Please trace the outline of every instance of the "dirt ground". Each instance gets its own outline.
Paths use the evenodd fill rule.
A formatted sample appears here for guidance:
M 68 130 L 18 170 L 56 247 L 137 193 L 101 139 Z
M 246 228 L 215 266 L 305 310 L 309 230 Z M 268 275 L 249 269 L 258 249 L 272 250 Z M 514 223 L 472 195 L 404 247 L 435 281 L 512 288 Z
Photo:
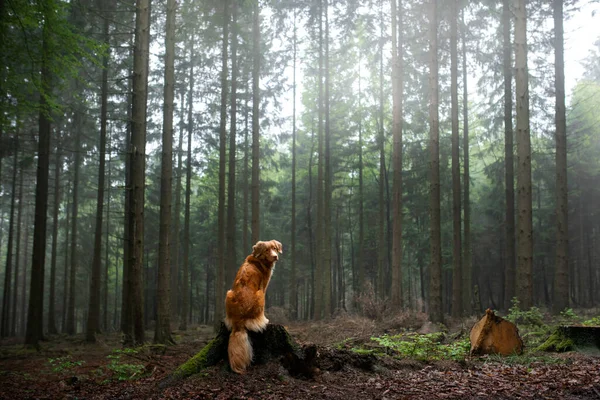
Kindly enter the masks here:
M 572 352 L 545 358 L 540 362 L 538 357 L 516 363 L 494 357 L 457 362 L 451 361 L 422 362 L 413 360 L 370 356 L 357 363 L 350 351 L 337 349 L 332 345 L 350 337 L 354 342 L 368 341 L 372 334 L 395 333 L 393 324 L 380 325 L 366 319 L 345 317 L 326 323 L 311 323 L 288 325 L 289 332 L 301 343 L 316 343 L 319 350 L 317 365 L 320 371 L 314 379 L 293 378 L 277 360 L 261 365 L 251 366 L 245 375 L 234 374 L 222 363 L 164 389 L 159 385 L 175 368 L 201 349 L 214 335 L 210 327 L 196 326 L 185 332 L 175 332 L 176 346 L 147 346 L 135 353 L 120 349 L 119 336 L 114 334 L 100 336 L 98 343 L 91 345 L 85 343 L 82 336 L 55 336 L 43 343 L 40 351 L 28 350 L 16 341 L 0 341 L 0 399 L 341 399 L 345 400 L 362 399 L 600 399 L 600 356 Z

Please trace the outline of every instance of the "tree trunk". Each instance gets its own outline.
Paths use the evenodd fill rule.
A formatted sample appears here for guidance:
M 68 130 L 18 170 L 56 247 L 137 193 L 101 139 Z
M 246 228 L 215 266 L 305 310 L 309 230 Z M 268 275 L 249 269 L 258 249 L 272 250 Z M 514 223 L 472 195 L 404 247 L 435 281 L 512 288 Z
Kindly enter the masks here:
M 402 248 L 402 152 L 403 88 L 403 27 L 402 0 L 399 4 L 398 11 L 396 0 L 391 0 L 392 36 L 392 79 L 393 101 L 393 168 L 394 172 L 393 179 L 393 214 L 392 275 L 391 298 L 392 307 L 396 310 L 403 308 L 402 275 L 402 259 L 403 255 Z
M 384 118 L 383 67 L 383 61 L 384 35 L 387 35 L 383 17 L 383 0 L 380 0 L 380 30 L 379 69 L 379 82 L 378 127 L 378 136 L 377 141 L 379 153 L 378 212 L 378 232 L 377 255 L 377 278 L 375 292 L 379 299 L 385 299 L 384 282 L 384 260 L 386 248 L 385 233 L 385 205 L 384 196 L 385 174 L 385 141 Z
M 503 58 L 504 62 L 503 66 L 504 76 L 504 123 L 505 145 L 505 196 L 506 218 L 505 223 L 506 229 L 505 233 L 506 237 L 506 254 L 504 307 L 507 311 L 510 308 L 512 299 L 515 295 L 515 289 L 516 269 L 515 262 L 516 258 L 515 253 L 514 176 L 514 164 L 513 125 L 512 82 L 513 75 L 512 68 L 511 29 L 511 13 L 509 0 L 503 0 L 503 38 L 504 54 Z
M 527 16 L 525 0 L 518 0 L 514 11 L 515 19 L 515 50 L 516 84 L 517 128 L 517 156 L 518 160 L 517 183 L 518 231 L 517 254 L 516 295 L 519 299 L 522 309 L 528 310 L 533 304 L 532 276 L 533 252 L 532 205 L 531 155 L 529 114 L 529 104 L 526 25 Z
M 68 283 L 69 285 L 69 247 L 70 239 L 69 235 L 70 219 L 70 215 L 69 193 L 68 188 L 65 192 L 65 198 L 67 199 L 67 203 L 65 207 L 65 218 L 64 229 L 65 231 L 64 248 L 63 282 L 62 317 L 61 324 L 62 322 L 61 330 L 62 334 L 67 332 L 67 310 L 69 290 Z M 67 189 L 70 185 L 70 180 L 67 185 Z
M 75 132 L 74 154 L 74 167 L 72 206 L 71 227 L 70 261 L 69 284 L 69 290 L 67 316 L 67 325 L 66 330 L 67 334 L 72 335 L 76 334 L 75 305 L 75 294 L 77 290 L 76 280 L 78 265 L 77 243 L 78 237 L 78 230 L 79 188 L 81 156 L 81 117 L 80 112 L 76 110 L 74 114 L 72 127 Z
M 323 202 L 324 210 L 324 229 L 323 252 L 323 262 L 324 266 L 323 275 L 323 302 L 324 316 L 327 320 L 331 315 L 333 311 L 332 306 L 332 216 L 331 208 L 332 198 L 332 185 L 333 175 L 331 163 L 331 140 L 330 117 L 330 84 L 329 49 L 329 35 L 328 0 L 324 0 L 325 34 L 325 61 L 325 69 L 324 73 L 325 87 L 324 107 L 325 127 L 324 190 L 324 198 Z
M 52 222 L 52 233 L 51 256 L 50 286 L 48 320 L 48 334 L 57 334 L 58 332 L 56 325 L 56 311 L 55 307 L 56 299 L 56 271 L 58 236 L 58 217 L 60 205 L 60 182 L 62 158 L 61 152 L 60 133 L 58 130 L 56 133 L 56 152 L 55 173 L 54 178 L 55 182 L 54 191 L 54 198 Z
M 565 96 L 563 18 L 563 0 L 554 0 L 555 63 L 555 77 L 556 111 L 555 117 L 556 131 L 556 199 L 557 226 L 556 261 L 554 281 L 553 312 L 557 314 L 569 306 L 568 290 L 569 286 L 568 249 L 568 196 L 567 173 L 567 148 L 566 125 Z M 593 279 L 588 283 L 592 284 Z
M 319 14 L 319 54 L 318 87 L 318 153 L 318 165 L 316 195 L 317 216 L 316 225 L 316 250 L 315 252 L 316 258 L 314 286 L 314 319 L 319 321 L 322 317 L 323 307 L 323 281 L 324 267 L 323 263 L 324 219 L 324 161 L 323 104 L 323 80 L 324 70 L 323 65 L 324 59 L 323 52 L 323 2 L 328 0 L 319 0 L 318 10 Z
M 105 331 L 109 331 L 108 316 L 108 292 L 109 270 L 109 253 L 110 255 L 109 249 L 111 249 L 110 242 L 110 229 L 111 197 L 111 165 L 112 157 L 109 157 L 108 165 L 107 188 L 107 204 L 106 217 L 105 240 L 105 264 L 103 284 L 103 322 L 102 326 Z M 115 276 L 117 276 L 117 271 L 115 271 Z M 110 149 L 110 141 L 108 145 Z
M 429 305 L 429 316 L 432 322 L 438 323 L 443 321 L 441 278 L 441 230 L 440 195 L 439 124 L 438 69 L 437 44 L 437 0 L 430 0 L 429 27 L 430 39 L 430 74 L 429 78 L 430 94 L 430 103 L 429 107 L 430 127 L 429 149 L 430 155 L 430 272 Z
M 22 169 L 19 171 L 18 196 L 17 223 L 15 257 L 14 285 L 12 308 L 12 317 L 10 333 L 11 336 L 15 336 L 18 330 L 17 323 L 17 316 L 18 294 L 19 275 L 21 264 L 21 244 L 23 223 L 21 223 L 24 210 L 23 209 L 23 189 L 24 185 L 23 182 L 24 172 Z M 25 317 L 23 311 L 20 316 L 23 320 Z M 25 290 L 23 285 L 21 290 L 22 296 Z M 22 282 L 25 278 L 25 274 L 23 273 Z M 21 303 L 25 303 L 23 299 Z
M 252 244 L 260 240 L 260 214 L 259 199 L 260 193 L 259 189 L 260 185 L 260 178 L 259 173 L 260 169 L 259 162 L 260 153 L 259 134 L 259 115 L 260 99 L 259 88 L 260 66 L 260 17 L 259 0 L 256 0 L 253 4 L 253 59 L 252 82 L 252 97 L 253 101 L 252 122 L 252 182 L 251 186 L 252 220 Z
M 362 122 L 363 118 L 361 81 L 360 59 L 360 55 L 359 53 L 358 74 L 358 108 L 359 112 L 358 131 L 358 170 L 359 187 L 358 212 L 359 223 L 358 244 L 358 270 L 357 277 L 352 277 L 355 283 L 354 290 L 355 299 L 363 290 L 363 286 L 365 282 L 364 253 L 364 184 L 363 173 L 364 169 L 363 156 L 363 141 Z
M 13 295 L 17 292 L 17 282 L 16 277 L 13 285 L 11 285 L 11 281 L 13 249 L 14 231 L 15 201 L 17 189 L 18 152 L 18 139 L 16 139 L 13 158 L 12 185 L 11 200 L 7 249 L 5 274 L 3 295 L 2 318 L 0 329 L 0 337 L 5 338 L 11 334 L 11 290 Z M 12 318 L 14 321 L 15 316 L 13 311 Z
M 453 200 L 452 204 L 453 214 L 453 254 L 452 295 L 452 317 L 459 317 L 463 315 L 462 267 L 461 230 L 461 199 L 459 133 L 458 79 L 458 7 L 457 0 L 452 0 L 451 6 L 452 11 L 450 19 L 451 37 L 450 41 L 451 51 L 451 108 L 452 130 L 452 194 Z
M 173 125 L 175 82 L 174 72 L 175 48 L 175 32 L 176 0 L 167 0 L 165 52 L 164 100 L 161 169 L 160 213 L 158 269 L 157 286 L 157 315 L 154 342 L 164 344 L 174 343 L 171 333 L 171 308 L 170 304 L 171 262 L 169 251 L 170 247 L 172 202 L 173 158 L 172 150 L 173 146 Z
M 27 335 L 26 328 L 27 321 L 27 317 L 26 312 L 28 312 L 27 305 L 27 290 L 26 292 L 28 271 L 27 271 L 29 255 L 29 229 L 30 227 L 29 212 L 28 208 L 25 213 L 25 221 L 24 228 L 25 226 L 24 241 L 25 239 L 24 248 L 24 253 L 22 265 L 23 270 L 22 274 L 21 301 L 21 309 L 20 316 L 21 314 L 20 327 L 18 330 L 20 335 Z M 28 344 L 26 339 L 26 345 Z
M 132 321 L 131 304 L 129 300 L 130 280 L 130 272 L 132 259 L 130 253 L 132 246 L 132 235 L 130 231 L 131 223 L 130 219 L 131 217 L 132 193 L 133 193 L 131 168 L 132 158 L 131 132 L 132 128 L 133 82 L 133 77 L 127 81 L 128 87 L 128 101 L 127 114 L 129 123 L 127 127 L 127 135 L 125 148 L 126 158 L 124 163 L 125 175 L 124 213 L 123 244 L 123 272 L 121 302 L 121 317 L 120 328 L 123 334 L 124 343 L 129 344 L 133 342 L 132 335 Z M 133 44 L 130 42 L 130 58 L 133 58 Z M 130 75 L 133 76 L 133 70 Z
M 231 284 L 234 280 L 237 269 L 236 267 L 238 262 L 236 255 L 236 215 L 235 211 L 236 167 L 236 139 L 237 117 L 237 78 L 238 74 L 237 53 L 237 2 L 232 2 L 232 8 L 231 51 L 231 69 L 232 73 L 231 80 L 230 123 L 229 149 L 228 160 L 227 216 L 226 227 L 226 252 L 225 285 Z
M 184 221 L 183 258 L 182 301 L 182 310 L 180 324 L 180 330 L 186 330 L 187 326 L 188 312 L 190 300 L 189 263 L 190 237 L 190 210 L 191 188 L 191 172 L 193 120 L 193 106 L 194 74 L 193 66 L 194 56 L 194 35 L 189 43 L 190 47 L 190 60 L 188 102 L 188 117 L 187 124 L 188 136 L 186 164 L 186 181 L 185 198 Z M 207 294 L 208 292 L 208 282 L 207 284 Z
M 473 292 L 472 277 L 471 226 L 470 225 L 471 216 L 470 207 L 470 181 L 469 158 L 469 135 L 468 112 L 467 70 L 466 39 L 466 26 L 464 20 L 464 8 L 461 13 L 462 25 L 462 52 L 463 86 L 463 165 L 464 175 L 463 180 L 464 202 L 463 208 L 464 210 L 464 235 L 463 258 L 463 309 L 467 311 L 467 316 L 473 312 L 472 297 Z
M 96 342 L 95 334 L 100 331 L 100 296 L 101 272 L 102 230 L 104 206 L 105 176 L 106 140 L 107 132 L 108 74 L 110 41 L 109 30 L 109 11 L 105 8 L 103 19 L 103 37 L 104 43 L 108 48 L 103 57 L 103 65 L 101 91 L 101 109 L 100 132 L 99 158 L 98 181 L 95 234 L 94 232 L 94 247 L 90 285 L 88 318 L 87 319 L 86 342 Z
M 129 255 L 130 259 L 128 277 L 128 296 L 130 319 L 133 332 L 133 344 L 141 344 L 145 341 L 144 322 L 143 269 L 144 241 L 144 210 L 146 138 L 148 66 L 149 54 L 150 24 L 150 0 L 136 0 L 136 13 L 133 73 L 132 117 L 131 122 L 131 163 L 130 167 L 131 183 L 129 230 Z
M 291 316 L 293 320 L 298 320 L 298 303 L 297 282 L 296 259 L 296 170 L 296 83 L 296 75 L 297 41 L 296 18 L 296 10 L 294 10 L 293 43 L 293 84 L 292 127 L 292 157 L 291 198 L 291 236 L 290 240 L 291 248 L 290 262 L 291 266 L 289 286 L 290 294 L 289 300 L 290 306 Z
M 215 309 L 214 326 L 215 332 L 219 327 L 224 315 L 224 309 L 225 287 L 224 281 L 225 259 L 225 196 L 226 164 L 227 160 L 226 155 L 226 132 L 227 110 L 227 70 L 228 58 L 229 0 L 224 0 L 223 5 L 223 26 L 221 78 L 221 93 L 220 116 L 219 141 L 219 167 L 218 212 L 218 230 L 217 243 L 218 259 L 216 275 L 215 300 Z

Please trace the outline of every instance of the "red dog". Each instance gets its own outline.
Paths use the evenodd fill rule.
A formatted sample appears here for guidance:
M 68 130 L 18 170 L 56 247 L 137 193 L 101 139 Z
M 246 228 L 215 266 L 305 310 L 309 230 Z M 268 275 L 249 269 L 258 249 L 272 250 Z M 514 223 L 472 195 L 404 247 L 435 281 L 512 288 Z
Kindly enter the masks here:
M 254 245 L 252 254 L 247 256 L 237 273 L 231 290 L 228 291 L 225 299 L 226 313 L 225 324 L 231 331 L 229 339 L 228 353 L 230 365 L 233 371 L 242 374 L 252 361 L 253 352 L 247 331 L 261 332 L 265 329 L 269 321 L 264 315 L 265 295 L 275 264 L 278 259 L 278 253 L 282 253 L 282 244 L 274 239 L 270 241 L 259 241 Z

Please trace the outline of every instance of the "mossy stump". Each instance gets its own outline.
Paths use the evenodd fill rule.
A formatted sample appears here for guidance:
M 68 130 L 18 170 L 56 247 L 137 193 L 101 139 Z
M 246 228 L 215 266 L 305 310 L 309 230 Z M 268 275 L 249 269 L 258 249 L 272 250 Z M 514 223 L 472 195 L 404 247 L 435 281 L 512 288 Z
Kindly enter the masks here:
M 249 331 L 249 337 L 252 344 L 254 355 L 252 365 L 260 365 L 274 359 L 280 358 L 283 365 L 293 376 L 299 376 L 312 377 L 317 370 L 313 365 L 317 354 L 316 345 L 302 346 L 294 341 L 285 328 L 281 325 L 269 324 L 264 332 L 258 333 Z M 205 368 L 215 365 L 223 360 L 228 362 L 228 356 L 227 351 L 230 332 L 222 322 L 216 337 L 199 352 L 178 368 L 159 385 L 163 387 L 170 386 L 183 379 L 200 372 Z
M 559 326 L 546 341 L 538 347 L 538 350 L 545 351 L 563 352 L 586 348 L 595 348 L 600 350 L 600 327 L 596 326 L 580 326 L 574 325 L 572 326 Z

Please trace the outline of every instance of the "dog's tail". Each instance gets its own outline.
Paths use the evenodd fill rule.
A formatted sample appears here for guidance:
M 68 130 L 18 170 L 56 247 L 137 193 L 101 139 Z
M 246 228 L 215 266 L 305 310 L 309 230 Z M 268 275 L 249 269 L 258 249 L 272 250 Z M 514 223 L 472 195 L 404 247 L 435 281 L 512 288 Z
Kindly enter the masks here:
M 229 339 L 228 351 L 229 361 L 232 370 L 237 373 L 241 374 L 245 372 L 246 367 L 250 365 L 253 357 L 253 350 L 249 339 L 247 330 L 243 327 L 239 329 L 233 326 Z

